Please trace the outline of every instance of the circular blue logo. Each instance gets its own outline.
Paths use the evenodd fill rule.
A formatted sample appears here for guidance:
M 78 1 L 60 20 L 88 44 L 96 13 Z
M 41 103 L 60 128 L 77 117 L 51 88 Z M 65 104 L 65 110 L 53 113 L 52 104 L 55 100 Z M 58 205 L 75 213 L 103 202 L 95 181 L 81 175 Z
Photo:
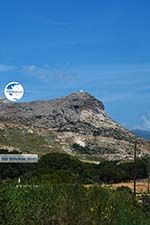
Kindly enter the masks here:
M 11 82 L 7 84 L 4 90 L 5 97 L 10 101 L 11 101 L 15 102 L 19 100 L 23 97 L 24 93 L 24 89 L 22 85 L 18 82 Z

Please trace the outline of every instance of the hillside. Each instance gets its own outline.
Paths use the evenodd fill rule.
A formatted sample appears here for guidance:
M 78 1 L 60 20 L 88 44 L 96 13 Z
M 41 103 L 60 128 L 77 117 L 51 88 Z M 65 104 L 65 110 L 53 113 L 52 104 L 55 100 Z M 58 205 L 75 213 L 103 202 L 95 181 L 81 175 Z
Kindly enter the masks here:
M 130 159 L 133 157 L 134 141 L 138 140 L 138 155 L 141 156 L 147 153 L 145 141 L 137 137 L 119 124 L 111 119 L 107 114 L 103 103 L 88 93 L 84 92 L 74 93 L 67 96 L 53 100 L 43 101 L 35 101 L 27 103 L 10 103 L 1 101 L 0 106 L 0 148 L 7 149 L 10 151 L 15 149 L 22 152 L 33 152 L 41 155 L 50 152 L 66 152 L 69 154 L 75 155 L 82 159 L 99 161 L 101 158 L 110 159 Z

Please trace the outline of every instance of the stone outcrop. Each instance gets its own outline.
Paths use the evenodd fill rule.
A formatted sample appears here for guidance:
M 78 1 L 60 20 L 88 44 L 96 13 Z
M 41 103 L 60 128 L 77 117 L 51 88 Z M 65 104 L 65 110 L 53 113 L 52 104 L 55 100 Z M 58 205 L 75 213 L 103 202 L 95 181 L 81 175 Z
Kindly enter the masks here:
M 34 132 L 45 138 L 46 142 L 49 142 L 47 132 L 51 132 L 55 133 L 55 138 L 49 147 L 52 149 L 55 142 L 55 148 L 58 147 L 63 151 L 74 154 L 78 154 L 86 158 L 86 155 L 99 158 L 102 155 L 108 158 L 113 158 L 117 156 L 116 158 L 129 158 L 132 154 L 133 144 L 137 139 L 141 147 L 139 154 L 145 151 L 145 144 L 143 140 L 139 139 L 126 129 L 109 117 L 105 111 L 104 104 L 99 100 L 88 93 L 84 92 L 77 93 L 73 93 L 67 96 L 53 100 L 43 101 L 37 101 L 26 103 L 16 103 L 0 102 L 0 120 L 2 129 L 7 130 L 11 123 L 11 127 L 18 127 L 18 129 L 24 130 L 24 133 L 31 134 L 28 130 L 32 130 L 32 136 Z M 75 149 L 73 144 L 77 144 Z M 79 149 L 76 149 L 78 145 Z

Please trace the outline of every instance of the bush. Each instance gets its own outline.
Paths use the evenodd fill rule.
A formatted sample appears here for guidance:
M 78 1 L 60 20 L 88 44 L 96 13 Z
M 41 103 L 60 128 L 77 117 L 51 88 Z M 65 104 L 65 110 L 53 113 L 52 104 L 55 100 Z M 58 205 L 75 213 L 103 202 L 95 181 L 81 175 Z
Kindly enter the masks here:
M 54 183 L 76 183 L 80 184 L 93 183 L 111 183 L 132 180 L 134 176 L 134 162 L 127 162 L 121 163 L 117 161 L 103 161 L 98 165 L 82 162 L 76 158 L 63 153 L 50 153 L 41 157 L 38 164 L 0 164 L 0 180 L 12 179 L 17 180 L 18 177 L 21 177 L 23 181 L 31 183 L 33 180 L 39 183 L 43 183 L 47 182 Z M 139 159 L 137 162 L 137 179 L 143 178 L 147 178 L 147 160 L 143 159 Z
M 25 186 L 21 187 L 11 186 L 5 186 L 1 187 L 0 192 L 0 207 L 1 205 L 0 224 L 3 225 L 70 225 L 89 225 L 93 224 L 98 225 L 140 225 L 138 224 L 146 225 L 150 224 L 150 218 L 145 214 L 141 210 L 134 199 L 129 193 L 122 191 L 117 192 L 111 190 L 93 187 L 88 190 L 80 185 L 41 185 L 37 186 Z
M 119 187 L 115 190 L 120 191 L 126 192 L 132 194 L 132 190 L 128 187 L 122 186 L 120 187 Z
M 144 210 L 147 212 L 149 212 L 149 217 L 150 215 L 150 195 L 146 195 L 146 194 L 142 196 L 142 201 Z

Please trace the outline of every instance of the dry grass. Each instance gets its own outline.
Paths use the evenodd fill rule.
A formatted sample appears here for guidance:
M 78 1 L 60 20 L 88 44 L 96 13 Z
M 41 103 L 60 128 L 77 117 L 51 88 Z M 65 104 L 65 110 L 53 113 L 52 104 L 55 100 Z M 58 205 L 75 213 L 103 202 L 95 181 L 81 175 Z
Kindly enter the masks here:
M 136 189 L 138 193 L 147 192 L 148 188 L 148 183 L 147 179 L 143 180 L 138 180 L 136 185 Z M 128 181 L 130 182 L 124 182 L 108 185 L 106 185 L 113 189 L 117 189 L 117 188 L 122 186 L 127 187 L 129 187 L 133 192 L 134 186 L 134 185 L 133 181 Z
M 127 182 L 123 182 L 111 184 L 103 184 L 102 187 L 108 187 L 115 190 L 116 189 L 119 187 L 125 186 L 123 187 L 129 187 L 133 192 L 134 187 L 134 183 L 133 181 L 129 181 Z M 138 180 L 137 182 L 136 189 L 137 193 L 144 193 L 148 191 L 148 180 L 146 179 L 142 179 L 144 180 Z M 88 189 L 94 186 L 92 185 L 94 184 L 88 185 L 89 184 L 83 186 Z M 100 186 L 98 185 L 93 185 L 96 186 Z

